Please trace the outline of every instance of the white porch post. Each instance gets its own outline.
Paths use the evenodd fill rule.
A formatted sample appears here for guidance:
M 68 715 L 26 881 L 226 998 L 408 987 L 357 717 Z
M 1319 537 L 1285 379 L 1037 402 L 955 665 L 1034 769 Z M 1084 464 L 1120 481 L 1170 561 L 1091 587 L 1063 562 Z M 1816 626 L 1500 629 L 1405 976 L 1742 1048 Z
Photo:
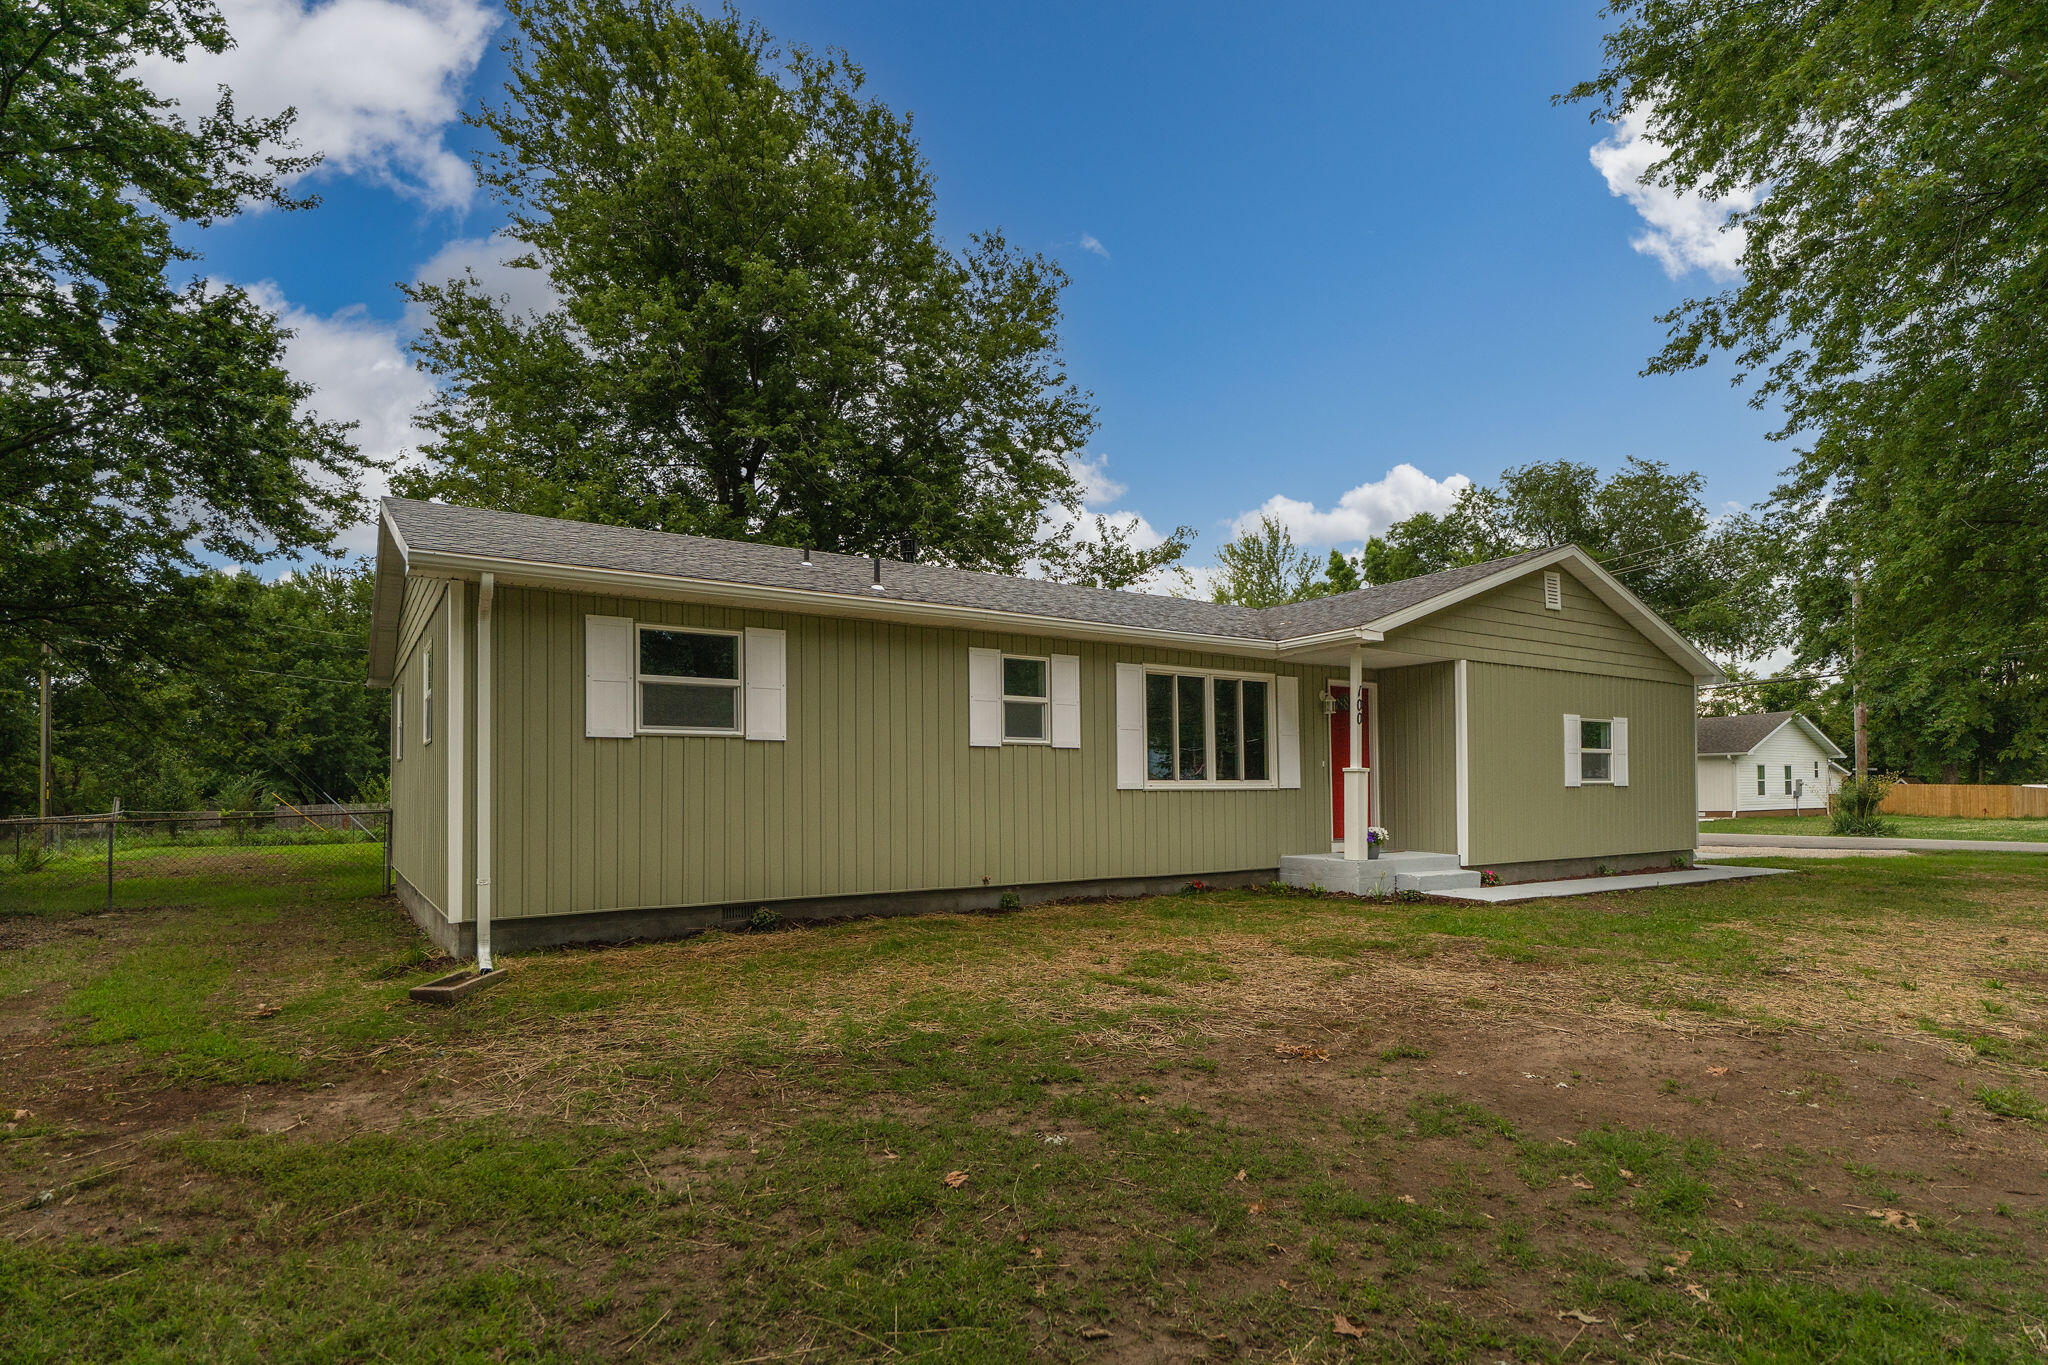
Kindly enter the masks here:
M 1363 696 L 1363 645 L 1354 645 L 1350 655 L 1349 726 L 1349 751 L 1347 765 L 1342 774 L 1345 818 L 1344 857 L 1348 860 L 1362 860 L 1367 857 L 1368 845 L 1366 830 L 1369 820 L 1369 771 L 1363 764 L 1363 729 L 1367 719 L 1360 703 Z

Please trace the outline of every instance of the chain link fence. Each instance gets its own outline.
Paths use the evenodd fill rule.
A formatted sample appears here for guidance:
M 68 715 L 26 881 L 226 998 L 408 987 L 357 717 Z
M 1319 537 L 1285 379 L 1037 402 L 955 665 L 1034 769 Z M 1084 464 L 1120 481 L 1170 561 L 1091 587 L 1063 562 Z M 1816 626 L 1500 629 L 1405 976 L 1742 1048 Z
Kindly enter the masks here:
M 381 869 L 383 891 L 392 888 L 390 852 L 391 810 L 383 806 L 308 805 L 255 812 L 209 811 L 125 811 L 56 817 L 0 819 L 0 912 L 35 912 L 61 908 L 80 909 L 102 901 L 106 909 L 167 903 L 185 889 L 198 895 L 200 882 L 218 886 L 252 879 L 265 882 L 373 865 Z

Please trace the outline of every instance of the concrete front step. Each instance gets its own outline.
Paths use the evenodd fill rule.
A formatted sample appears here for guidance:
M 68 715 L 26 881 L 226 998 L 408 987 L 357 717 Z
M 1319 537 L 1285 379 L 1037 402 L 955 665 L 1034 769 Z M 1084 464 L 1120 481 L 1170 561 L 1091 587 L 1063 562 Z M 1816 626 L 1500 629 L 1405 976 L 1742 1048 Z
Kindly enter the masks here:
M 1480 887 L 1480 873 L 1462 869 L 1455 854 L 1419 852 L 1392 852 L 1374 860 L 1348 861 L 1335 854 L 1288 855 L 1281 859 L 1281 880 L 1286 884 L 1305 887 L 1314 886 L 1333 892 L 1356 895 L 1379 894 L 1400 890 L 1440 891 Z

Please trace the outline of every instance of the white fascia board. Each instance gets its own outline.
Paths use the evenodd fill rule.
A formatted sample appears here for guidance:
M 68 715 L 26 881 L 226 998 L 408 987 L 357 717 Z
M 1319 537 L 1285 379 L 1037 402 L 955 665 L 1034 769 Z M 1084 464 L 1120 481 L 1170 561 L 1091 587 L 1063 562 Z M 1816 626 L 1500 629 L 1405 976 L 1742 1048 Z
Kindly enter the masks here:
M 409 549 L 387 507 L 380 504 L 378 520 L 380 532 L 377 567 L 374 572 L 372 615 L 367 664 L 367 685 L 374 687 L 390 687 L 396 667 L 397 647 L 405 594 L 404 586 L 409 570 Z M 396 574 L 387 580 L 384 559 L 385 536 L 397 556 Z M 386 582 L 396 582 L 396 592 L 385 590 Z M 385 643 L 386 649 L 380 654 L 379 642 Z
M 482 572 L 492 572 L 501 586 L 531 586 L 645 599 L 676 599 L 818 615 L 857 617 L 1054 637 L 1138 641 L 1254 657 L 1277 657 L 1282 646 L 1274 641 L 1163 630 L 903 600 L 882 593 L 864 596 L 532 561 L 498 559 L 422 549 L 411 554 L 409 568 L 414 574 L 476 580 Z
M 1635 626 L 1694 676 L 1696 683 L 1725 681 L 1725 676 L 1712 660 L 1688 641 L 1589 556 L 1575 546 L 1563 546 L 1373 621 L 1370 626 L 1382 635 L 1538 571 L 1564 565 L 1583 571 L 1594 594 Z

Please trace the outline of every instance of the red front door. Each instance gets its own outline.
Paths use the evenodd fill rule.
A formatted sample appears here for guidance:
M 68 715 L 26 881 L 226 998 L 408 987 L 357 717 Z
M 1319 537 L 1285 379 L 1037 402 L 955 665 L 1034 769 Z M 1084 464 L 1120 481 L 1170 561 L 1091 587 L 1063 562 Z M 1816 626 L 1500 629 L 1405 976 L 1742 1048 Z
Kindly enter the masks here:
M 1349 705 L 1349 687 L 1334 684 L 1331 689 L 1338 702 L 1337 710 L 1329 716 L 1332 819 L 1332 842 L 1345 838 L 1345 816 L 1343 770 L 1350 765 L 1350 730 L 1353 707 Z M 1370 729 L 1368 724 L 1361 733 L 1361 766 L 1371 767 Z

